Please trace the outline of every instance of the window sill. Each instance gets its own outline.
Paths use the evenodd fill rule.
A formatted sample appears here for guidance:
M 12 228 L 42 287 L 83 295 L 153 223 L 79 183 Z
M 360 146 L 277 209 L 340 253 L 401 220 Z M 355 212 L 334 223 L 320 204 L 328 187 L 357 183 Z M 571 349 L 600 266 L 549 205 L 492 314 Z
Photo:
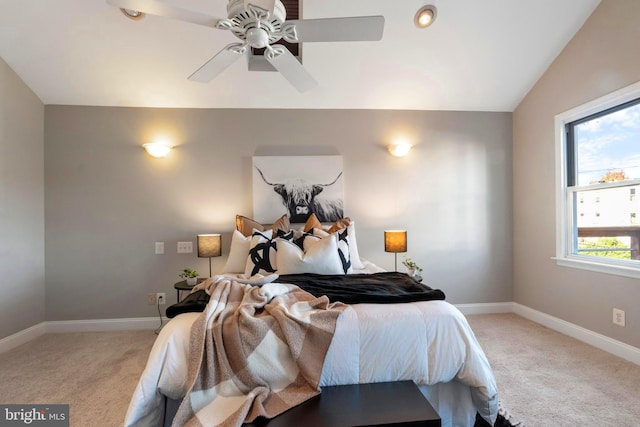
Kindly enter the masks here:
M 580 259 L 569 258 L 551 257 L 555 260 L 557 265 L 572 268 L 594 271 L 607 274 L 636 278 L 640 278 L 640 268 L 636 267 L 618 265 L 614 265 L 609 263 L 603 263 Z

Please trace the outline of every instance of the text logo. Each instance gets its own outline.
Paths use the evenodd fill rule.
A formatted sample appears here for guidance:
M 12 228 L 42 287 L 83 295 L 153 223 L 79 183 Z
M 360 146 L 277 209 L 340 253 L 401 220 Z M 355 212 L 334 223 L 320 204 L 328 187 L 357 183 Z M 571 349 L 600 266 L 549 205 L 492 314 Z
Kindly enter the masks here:
M 69 427 L 69 404 L 36 405 L 22 404 L 0 405 L 0 427 L 25 426 L 50 427 Z

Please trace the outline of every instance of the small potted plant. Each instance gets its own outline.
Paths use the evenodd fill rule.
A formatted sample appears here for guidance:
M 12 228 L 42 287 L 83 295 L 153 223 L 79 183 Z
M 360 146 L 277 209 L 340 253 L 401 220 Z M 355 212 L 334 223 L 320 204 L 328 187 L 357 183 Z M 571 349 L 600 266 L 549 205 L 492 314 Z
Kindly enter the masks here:
M 420 266 L 419 266 L 409 257 L 405 254 L 402 263 L 406 268 L 407 270 L 407 274 L 412 277 L 416 278 L 417 280 L 421 279 L 421 274 L 423 270 Z
M 178 276 L 186 281 L 188 286 L 193 286 L 197 283 L 197 279 L 198 273 L 195 269 L 187 268 L 185 268 L 181 274 Z

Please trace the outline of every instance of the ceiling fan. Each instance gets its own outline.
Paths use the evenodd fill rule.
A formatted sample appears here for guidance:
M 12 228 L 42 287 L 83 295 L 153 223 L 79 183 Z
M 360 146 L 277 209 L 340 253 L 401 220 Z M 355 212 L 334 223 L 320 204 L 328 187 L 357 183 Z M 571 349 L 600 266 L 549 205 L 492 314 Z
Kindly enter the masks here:
M 107 3 L 119 8 L 188 22 L 218 29 L 231 31 L 240 41 L 226 46 L 190 76 L 189 80 L 203 82 L 208 82 L 218 75 L 253 48 L 264 49 L 264 58 L 291 83 L 301 93 L 316 87 L 317 83 L 290 51 L 281 44 L 273 44 L 282 39 L 290 43 L 313 42 L 362 41 L 376 41 L 381 39 L 384 27 L 384 16 L 367 16 L 286 21 L 286 9 L 280 0 L 229 0 L 227 7 L 228 18 L 218 18 L 176 7 L 164 2 L 155 0 L 107 0 Z

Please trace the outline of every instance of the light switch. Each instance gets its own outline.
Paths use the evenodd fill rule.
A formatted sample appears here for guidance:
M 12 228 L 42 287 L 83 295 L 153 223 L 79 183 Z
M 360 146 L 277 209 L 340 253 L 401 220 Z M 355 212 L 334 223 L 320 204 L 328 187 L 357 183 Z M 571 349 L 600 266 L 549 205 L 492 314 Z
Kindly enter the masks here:
M 177 253 L 192 253 L 193 251 L 193 242 L 188 241 L 190 242 L 178 242 L 177 245 Z
M 155 254 L 164 254 L 164 242 L 155 242 Z

